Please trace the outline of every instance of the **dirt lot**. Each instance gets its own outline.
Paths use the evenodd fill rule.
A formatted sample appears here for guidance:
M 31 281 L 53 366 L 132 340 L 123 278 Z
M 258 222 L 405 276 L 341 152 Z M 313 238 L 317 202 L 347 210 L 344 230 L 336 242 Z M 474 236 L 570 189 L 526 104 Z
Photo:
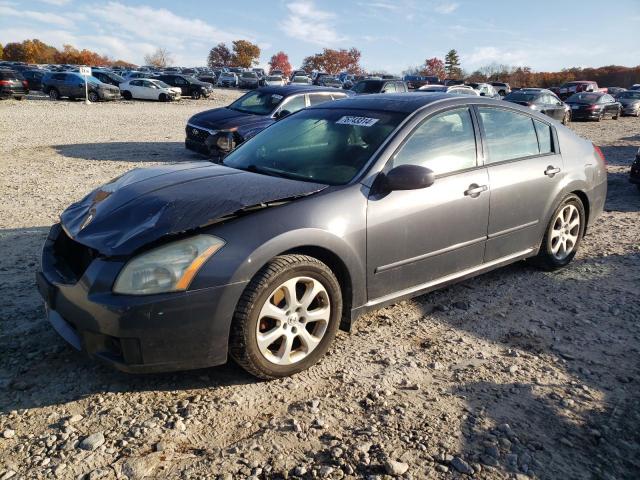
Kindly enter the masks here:
M 154 163 L 197 158 L 182 148 L 185 119 L 197 111 L 226 103 L 237 93 L 219 91 L 213 99 L 166 104 L 124 102 L 86 106 L 79 102 L 9 101 L 0 103 L 0 412 L 0 478 L 82 478 L 95 479 L 132 478 L 379 478 L 390 475 L 412 478 L 478 478 L 629 479 L 640 478 L 640 193 L 627 182 L 629 165 L 640 143 L 640 119 L 573 124 L 576 131 L 602 147 L 609 161 L 609 195 L 604 216 L 593 226 L 572 266 L 560 272 L 546 273 L 521 263 L 362 317 L 352 334 L 340 334 L 329 355 L 319 365 L 289 380 L 258 382 L 233 365 L 169 375 L 127 376 L 101 366 L 70 349 L 49 326 L 33 280 L 41 246 L 49 226 L 66 206 L 100 184 L 129 169 Z

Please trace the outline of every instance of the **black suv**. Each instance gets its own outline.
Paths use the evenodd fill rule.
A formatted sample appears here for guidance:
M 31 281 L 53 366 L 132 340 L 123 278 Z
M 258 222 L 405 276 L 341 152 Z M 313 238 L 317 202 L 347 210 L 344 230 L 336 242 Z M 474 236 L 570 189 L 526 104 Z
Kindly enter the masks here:
M 32 70 L 24 70 L 21 72 L 22 76 L 27 82 L 29 90 L 35 90 L 33 91 L 41 90 L 42 86 L 42 79 L 46 72 L 41 70 L 34 69 Z
M 15 98 L 22 101 L 23 96 L 28 93 L 27 82 L 19 73 L 9 69 L 4 69 L 0 68 L 0 98 Z
M 409 91 L 405 82 L 401 80 L 386 80 L 369 79 L 365 80 L 362 80 L 356 83 L 351 89 L 351 90 L 358 95 L 363 94 L 388 93 L 405 93 Z
M 158 77 L 158 79 L 174 87 L 179 87 L 181 90 L 182 96 L 189 96 L 195 99 L 198 99 L 202 97 L 208 97 L 213 91 L 213 86 L 209 83 L 201 81 L 193 77 L 187 75 L 173 74 L 163 74 Z
M 121 76 L 115 73 L 109 71 L 99 70 L 92 70 L 92 76 L 104 83 L 116 86 L 117 88 L 122 83 L 126 80 Z
M 85 98 L 85 78 L 78 73 L 68 72 L 49 72 L 42 78 L 42 91 L 46 94 L 53 100 L 57 100 L 63 97 L 67 97 L 70 99 L 81 98 Z M 93 76 L 87 76 L 88 100 L 94 102 L 101 100 L 115 100 L 120 98 L 120 91 L 117 87 L 103 83 Z

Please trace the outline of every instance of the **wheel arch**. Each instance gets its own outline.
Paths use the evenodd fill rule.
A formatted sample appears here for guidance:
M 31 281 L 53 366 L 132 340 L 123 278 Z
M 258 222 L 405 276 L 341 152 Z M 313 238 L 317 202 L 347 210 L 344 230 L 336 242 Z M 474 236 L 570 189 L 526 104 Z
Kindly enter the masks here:
M 574 190 L 569 193 L 576 195 L 581 201 L 583 205 L 585 212 L 585 218 L 584 235 L 586 235 L 589 225 L 590 215 L 590 204 L 589 199 L 585 192 L 581 190 Z

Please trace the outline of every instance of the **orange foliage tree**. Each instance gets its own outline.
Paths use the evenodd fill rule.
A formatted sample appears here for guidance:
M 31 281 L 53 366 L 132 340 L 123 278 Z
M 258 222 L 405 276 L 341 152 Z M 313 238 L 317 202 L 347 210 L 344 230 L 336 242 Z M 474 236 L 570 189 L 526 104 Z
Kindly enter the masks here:
M 280 51 L 273 55 L 269 61 L 270 71 L 271 72 L 274 70 L 281 70 L 287 78 L 291 74 L 292 68 L 288 56 L 284 51 Z
M 302 69 L 306 71 L 323 71 L 333 75 L 344 71 L 355 74 L 363 73 L 360 64 L 361 53 L 357 48 L 335 50 L 325 48 L 322 53 L 318 53 L 307 57 L 303 60 Z

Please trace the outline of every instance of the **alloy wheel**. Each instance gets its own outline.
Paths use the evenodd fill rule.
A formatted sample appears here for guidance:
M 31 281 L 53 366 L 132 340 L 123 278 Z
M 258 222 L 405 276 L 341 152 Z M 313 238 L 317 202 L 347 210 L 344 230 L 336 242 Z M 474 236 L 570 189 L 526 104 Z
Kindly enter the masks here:
M 572 253 L 576 246 L 580 232 L 580 213 L 574 204 L 568 204 L 558 212 L 554 220 L 551 235 L 551 251 L 553 256 L 558 260 L 562 260 Z
M 299 362 L 308 356 L 321 342 L 327 330 L 331 316 L 331 307 L 327 290 L 319 281 L 313 278 L 299 276 L 286 281 L 276 288 L 268 297 L 261 309 L 256 328 L 256 338 L 259 351 L 267 361 L 279 365 L 289 365 Z

